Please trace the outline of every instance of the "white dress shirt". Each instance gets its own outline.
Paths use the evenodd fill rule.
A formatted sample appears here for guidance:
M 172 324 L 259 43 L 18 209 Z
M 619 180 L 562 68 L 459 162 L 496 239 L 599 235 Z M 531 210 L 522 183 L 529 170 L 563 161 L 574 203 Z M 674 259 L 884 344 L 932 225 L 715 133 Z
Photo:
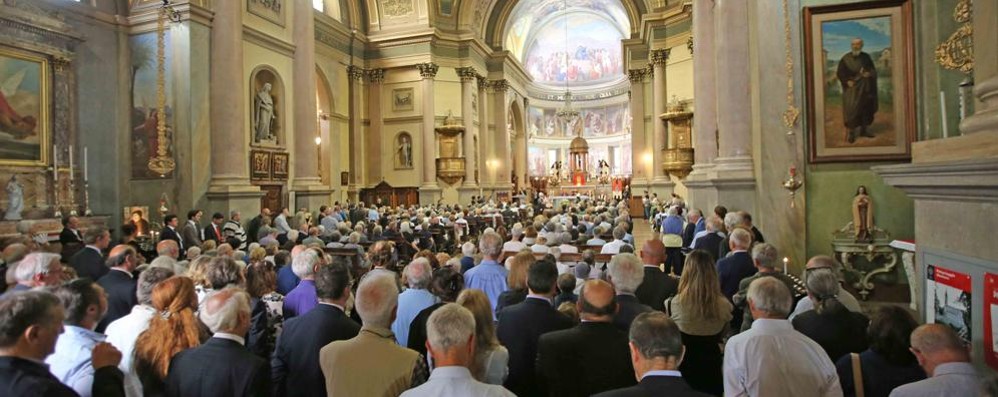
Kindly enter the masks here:
M 729 338 L 724 350 L 723 373 L 725 396 L 843 396 L 835 366 L 821 346 L 803 334 L 796 331 L 788 320 L 756 319 L 749 330 Z
M 473 396 L 480 397 L 515 397 L 514 394 L 501 386 L 483 383 L 473 379 L 470 372 L 467 368 L 458 366 L 435 367 L 426 383 L 400 394 L 403 397 L 447 397 L 451 396 L 458 397 Z
M 601 254 L 619 254 L 621 247 L 628 244 L 622 240 L 614 240 L 610 242 L 603 245 L 601 249 Z
M 517 252 L 527 247 L 527 245 L 521 241 L 509 241 L 504 243 L 503 248 L 503 252 Z
M 122 359 L 118 366 L 124 375 L 124 390 L 127 397 L 143 397 L 143 389 L 134 366 L 133 355 L 136 340 L 141 333 L 148 329 L 149 322 L 156 313 L 154 307 L 140 304 L 133 307 L 130 314 L 124 316 L 110 323 L 105 330 L 106 341 L 122 352 Z
M 238 343 L 241 345 L 245 346 L 245 339 L 243 336 L 227 333 L 221 332 L 217 332 L 213 334 L 213 338 L 225 339 L 233 341 Z

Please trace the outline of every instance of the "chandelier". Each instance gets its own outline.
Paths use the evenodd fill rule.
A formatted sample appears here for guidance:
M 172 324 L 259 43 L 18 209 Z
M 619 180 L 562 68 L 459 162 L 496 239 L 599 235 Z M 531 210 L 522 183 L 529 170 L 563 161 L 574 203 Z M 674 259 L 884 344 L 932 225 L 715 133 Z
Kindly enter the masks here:
M 564 97 L 565 102 L 564 107 L 558 110 L 556 114 L 559 120 L 564 122 L 566 132 L 569 126 L 577 121 L 580 115 L 580 112 L 572 107 L 572 95 L 569 86 L 568 74 L 566 72 L 565 81 L 565 87 L 566 89 Z M 563 55 L 563 59 L 568 69 L 569 57 L 568 27 L 567 14 L 564 19 L 565 31 L 565 49 Z M 563 1 L 563 12 L 567 12 L 567 0 Z

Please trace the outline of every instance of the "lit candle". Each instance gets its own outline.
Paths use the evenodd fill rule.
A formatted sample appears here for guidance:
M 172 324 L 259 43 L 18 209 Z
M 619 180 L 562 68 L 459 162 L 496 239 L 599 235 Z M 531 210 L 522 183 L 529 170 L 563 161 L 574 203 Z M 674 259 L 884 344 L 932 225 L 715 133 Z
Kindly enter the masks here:
M 69 158 L 69 173 L 70 181 L 72 181 L 76 178 L 74 177 L 73 160 L 73 147 L 71 144 L 68 151 L 69 155 L 68 160 Z
M 787 257 L 784 257 L 783 260 L 783 270 L 784 274 L 786 274 L 789 260 Z
M 84 182 L 88 182 L 88 147 L 84 147 L 84 153 L 83 151 L 84 156 L 83 161 L 83 170 Z
M 58 154 L 57 145 L 53 144 L 53 176 L 54 182 L 58 182 Z

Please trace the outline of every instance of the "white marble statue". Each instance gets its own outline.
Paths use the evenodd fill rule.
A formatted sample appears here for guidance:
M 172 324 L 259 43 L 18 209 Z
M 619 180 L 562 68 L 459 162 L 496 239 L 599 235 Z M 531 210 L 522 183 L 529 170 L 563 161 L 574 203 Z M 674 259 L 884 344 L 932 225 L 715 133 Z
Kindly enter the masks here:
M 273 103 L 273 98 L 270 94 L 272 87 L 270 83 L 265 83 L 254 99 L 254 115 L 253 120 L 254 126 L 255 140 L 258 142 L 266 140 L 272 140 L 274 136 L 272 128 L 275 114 Z
M 23 210 L 23 188 L 13 175 L 6 186 L 6 191 L 8 195 L 8 204 L 4 218 L 6 220 L 21 220 L 21 213 Z
M 413 168 L 412 157 L 412 146 L 410 141 L 407 136 L 403 136 L 399 138 L 399 146 L 397 150 L 399 157 L 400 166 L 403 168 Z

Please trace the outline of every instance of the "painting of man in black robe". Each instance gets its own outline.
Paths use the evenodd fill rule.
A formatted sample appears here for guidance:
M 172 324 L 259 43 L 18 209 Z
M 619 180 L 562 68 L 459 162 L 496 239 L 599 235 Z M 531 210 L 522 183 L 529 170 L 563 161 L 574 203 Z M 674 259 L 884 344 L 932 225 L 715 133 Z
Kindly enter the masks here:
M 874 63 L 870 55 L 863 51 L 863 39 L 856 38 L 851 41 L 851 51 L 842 56 L 839 62 L 836 74 L 842 89 L 842 109 L 844 125 L 848 143 L 854 143 L 858 137 L 866 137 L 873 138 L 874 134 L 869 130 L 869 126 L 873 123 L 875 114 L 878 110 L 877 83 L 877 71 Z

